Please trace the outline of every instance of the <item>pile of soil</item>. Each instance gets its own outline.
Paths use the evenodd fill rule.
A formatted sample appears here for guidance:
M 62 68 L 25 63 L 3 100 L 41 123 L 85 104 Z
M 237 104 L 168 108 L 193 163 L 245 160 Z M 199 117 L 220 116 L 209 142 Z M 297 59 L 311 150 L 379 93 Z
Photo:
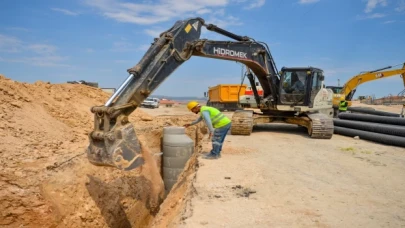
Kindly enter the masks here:
M 157 163 L 149 159 L 144 167 L 128 172 L 123 172 L 111 167 L 94 166 L 88 162 L 85 152 L 88 142 L 88 134 L 93 128 L 93 114 L 89 111 L 92 106 L 102 104 L 111 96 L 100 89 L 80 84 L 52 84 L 39 81 L 33 84 L 17 82 L 0 75 L 0 226 L 15 227 L 27 226 L 34 227 L 144 227 L 154 223 L 158 226 L 164 227 L 177 217 L 172 213 L 171 219 L 152 221 L 155 217 L 168 210 L 163 205 L 159 207 L 163 200 L 163 183 L 161 177 L 156 175 Z M 155 152 L 160 152 L 161 145 L 162 127 L 183 125 L 193 120 L 193 116 L 158 117 L 154 118 L 138 109 L 131 114 L 129 119 L 134 125 L 137 134 L 153 160 Z M 171 193 L 164 203 L 179 202 L 179 198 L 186 198 L 192 185 L 188 184 L 176 195 Z M 202 139 L 203 135 L 197 128 L 191 127 L 187 129 L 187 134 L 196 141 L 196 150 L 201 152 L 201 146 L 198 142 Z M 183 179 L 192 174 L 197 166 L 195 157 L 193 157 L 182 175 Z M 177 208 L 183 208 L 184 204 L 179 204 Z

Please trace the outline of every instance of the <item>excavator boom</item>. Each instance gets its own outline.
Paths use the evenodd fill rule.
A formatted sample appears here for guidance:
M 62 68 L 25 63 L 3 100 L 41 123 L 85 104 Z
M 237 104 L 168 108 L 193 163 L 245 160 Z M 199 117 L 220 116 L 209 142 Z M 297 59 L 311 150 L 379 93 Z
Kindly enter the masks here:
M 123 170 L 130 170 L 138 167 L 144 163 L 136 133 L 132 125 L 128 120 L 128 116 L 170 75 L 183 63 L 193 56 L 197 56 L 227 60 L 237 61 L 246 65 L 256 74 L 266 96 L 272 97 L 273 107 L 277 104 L 277 84 L 278 80 L 277 71 L 270 53 L 265 46 L 246 37 L 239 36 L 219 28 L 211 24 L 207 26 L 202 18 L 190 18 L 192 19 L 178 21 L 168 30 L 162 33 L 149 48 L 138 64 L 128 70 L 129 76 L 114 94 L 110 98 L 104 106 L 97 106 L 90 108 L 94 115 L 94 129 L 89 135 L 90 143 L 87 150 L 88 160 L 95 165 L 104 165 L 116 167 Z M 214 31 L 238 41 L 213 41 L 200 38 L 202 26 L 206 26 L 208 30 Z

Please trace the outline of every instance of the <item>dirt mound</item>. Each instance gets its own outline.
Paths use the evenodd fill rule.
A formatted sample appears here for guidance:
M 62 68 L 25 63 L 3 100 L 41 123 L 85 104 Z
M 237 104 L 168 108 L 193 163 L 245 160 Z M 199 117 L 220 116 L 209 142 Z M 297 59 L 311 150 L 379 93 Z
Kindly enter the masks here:
M 161 194 L 162 180 L 156 177 L 156 166 L 149 162 L 143 168 L 128 172 L 122 172 L 113 168 L 89 165 L 84 152 L 88 142 L 87 135 L 92 130 L 93 118 L 90 107 L 103 104 L 110 96 L 100 89 L 78 84 L 52 84 L 39 81 L 33 84 L 16 82 L 0 75 L 0 226 L 15 227 L 25 226 L 34 227 L 129 227 L 143 227 L 151 222 L 156 214 L 163 199 Z M 180 125 L 190 121 L 194 117 L 165 117 L 156 119 L 137 109 L 129 118 L 134 125 L 138 136 L 144 138 L 143 142 L 150 150 L 151 155 L 160 151 L 160 139 L 163 126 Z M 189 128 L 186 133 L 193 138 L 201 139 L 203 135 L 194 128 Z

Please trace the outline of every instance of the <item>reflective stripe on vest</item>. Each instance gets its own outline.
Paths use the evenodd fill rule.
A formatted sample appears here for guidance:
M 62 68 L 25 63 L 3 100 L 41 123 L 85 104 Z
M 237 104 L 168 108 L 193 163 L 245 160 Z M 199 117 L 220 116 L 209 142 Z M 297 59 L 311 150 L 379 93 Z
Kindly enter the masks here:
M 212 124 L 214 128 L 219 128 L 224 126 L 230 123 L 232 121 L 217 109 L 213 107 L 206 106 L 202 106 L 201 109 L 201 116 L 203 111 L 209 111 Z

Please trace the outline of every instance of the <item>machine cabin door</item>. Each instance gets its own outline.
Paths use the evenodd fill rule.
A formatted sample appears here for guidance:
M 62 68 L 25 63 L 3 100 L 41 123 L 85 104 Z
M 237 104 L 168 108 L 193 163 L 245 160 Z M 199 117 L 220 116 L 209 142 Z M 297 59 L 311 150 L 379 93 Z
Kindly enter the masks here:
M 313 107 L 314 103 L 315 96 L 317 95 L 322 88 L 323 86 L 324 76 L 322 71 L 320 71 L 314 70 L 316 71 L 312 71 L 312 73 L 310 77 L 311 78 L 309 88 L 310 91 L 308 105 L 311 109 Z
M 281 77 L 279 91 L 280 94 L 278 104 L 282 105 L 301 106 L 308 106 L 311 99 L 312 91 L 311 87 L 312 83 L 312 72 L 308 69 L 283 69 L 281 73 Z

